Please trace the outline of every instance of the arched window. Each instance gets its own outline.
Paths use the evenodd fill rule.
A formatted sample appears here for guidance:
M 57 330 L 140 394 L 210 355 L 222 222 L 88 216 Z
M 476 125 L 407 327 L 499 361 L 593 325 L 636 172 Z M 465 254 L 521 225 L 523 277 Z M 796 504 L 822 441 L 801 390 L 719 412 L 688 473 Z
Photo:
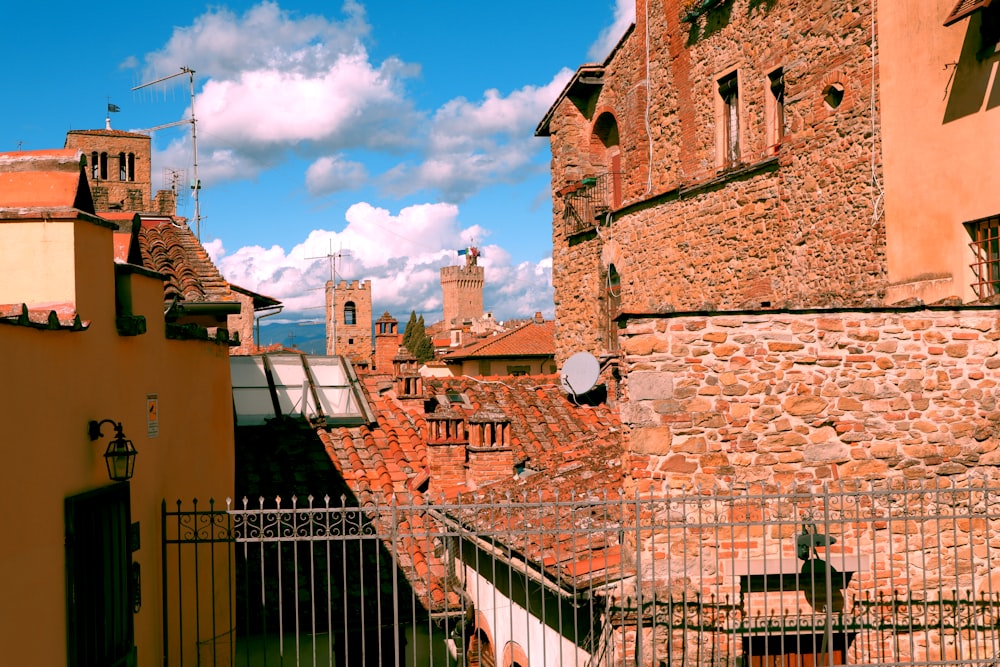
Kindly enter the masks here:
M 108 153 L 103 152 L 100 153 L 99 164 L 100 167 L 99 172 L 99 179 L 108 179 Z
M 356 325 L 356 307 L 354 303 L 348 300 L 344 307 L 344 321 L 345 325 Z
M 124 182 L 127 178 L 126 168 L 127 168 L 126 160 L 126 156 L 124 152 L 120 152 L 118 155 L 119 171 L 119 180 Z
M 135 153 L 129 153 L 127 157 L 127 180 L 131 182 L 135 181 Z
M 91 179 L 99 179 L 99 155 L 97 151 L 91 152 L 91 161 L 90 165 L 91 169 Z

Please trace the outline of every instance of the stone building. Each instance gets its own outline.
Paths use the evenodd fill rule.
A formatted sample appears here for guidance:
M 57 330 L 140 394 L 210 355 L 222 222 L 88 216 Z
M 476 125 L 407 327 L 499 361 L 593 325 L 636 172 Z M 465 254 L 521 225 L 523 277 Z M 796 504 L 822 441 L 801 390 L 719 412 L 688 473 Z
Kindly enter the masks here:
M 356 365 L 371 366 L 373 351 L 373 329 L 371 286 L 370 281 L 355 281 L 335 283 L 329 280 L 326 284 L 326 332 L 327 340 L 326 351 L 328 355 L 338 355 L 347 357 Z
M 221 329 L 229 340 L 232 354 L 247 354 L 256 350 L 255 327 L 260 317 L 281 311 L 280 301 L 231 284 L 224 279 L 185 219 L 177 215 L 177 182 L 153 195 L 151 137 L 146 134 L 111 129 L 110 122 L 104 130 L 72 130 L 67 133 L 64 148 L 81 152 L 83 171 L 93 196 L 95 212 L 119 227 L 114 235 L 117 261 L 134 263 L 161 273 L 167 278 L 164 287 L 165 313 L 175 335 L 202 335 L 199 328 L 204 328 L 211 336 Z M 195 330 L 185 332 L 184 325 L 194 325 Z
M 474 247 L 463 251 L 465 258 L 465 266 L 446 266 L 440 270 L 443 304 L 443 321 L 446 328 L 461 328 L 464 323 L 483 318 L 483 291 L 485 275 L 483 267 L 478 265 L 479 250 Z
M 1000 479 L 998 280 L 1000 276 L 1000 176 L 989 162 L 1000 146 L 997 74 L 1000 5 L 970 0 L 800 2 L 796 0 L 636 0 L 636 21 L 604 62 L 580 67 L 535 131 L 550 138 L 552 154 L 553 248 L 557 363 L 583 349 L 607 360 L 626 435 L 626 490 L 655 500 L 690 491 L 714 499 L 790 491 L 807 496 L 864 485 L 883 490 L 922 485 L 968 488 Z M 944 598 L 944 576 L 972 589 L 1000 573 L 1000 561 L 979 551 L 965 563 L 951 555 L 937 561 L 943 577 L 923 583 L 925 599 Z M 754 539 L 724 547 L 764 577 L 780 576 L 773 555 L 791 552 L 795 532 L 772 532 L 764 525 Z M 890 536 L 877 536 L 854 551 L 870 561 L 858 567 L 852 596 L 904 596 L 913 590 L 890 590 L 871 564 L 893 549 Z M 941 634 L 913 647 L 909 661 L 970 658 Z M 633 544 L 645 562 L 672 558 L 662 532 Z M 785 628 L 773 618 L 782 640 L 767 650 L 783 656 L 816 627 Z M 684 581 L 708 594 L 717 569 L 684 569 Z M 906 558 L 920 558 L 925 536 L 908 526 Z M 983 536 L 962 532 L 954 541 L 970 553 Z M 746 571 L 727 582 L 747 594 Z M 759 559 L 767 540 L 775 543 L 771 561 Z M 724 546 L 700 542 L 698 557 Z
M 930 0 L 904 4 L 863 0 L 833 3 L 739 0 L 638 2 L 635 22 L 603 64 L 581 66 L 536 130 L 551 139 L 557 362 L 582 349 L 620 361 L 623 421 L 630 425 L 633 454 L 649 458 L 649 476 L 666 489 L 672 478 L 703 475 L 714 483 L 819 480 L 850 474 L 923 476 L 959 473 L 995 446 L 992 436 L 997 359 L 995 309 L 989 306 L 1000 270 L 996 246 L 1000 177 L 984 167 L 975 136 L 997 141 L 1000 117 L 984 91 L 993 76 L 999 9 L 976 3 Z M 956 393 L 972 402 L 961 416 L 946 410 Z M 906 45 L 916 39 L 927 48 L 915 59 Z
M 176 193 L 172 190 L 159 191 L 151 200 L 152 189 L 150 136 L 145 134 L 115 130 L 109 128 L 102 130 L 70 130 L 66 135 L 65 148 L 81 151 L 86 164 L 86 175 L 93 194 L 97 211 L 119 211 L 148 212 L 171 215 L 175 215 Z

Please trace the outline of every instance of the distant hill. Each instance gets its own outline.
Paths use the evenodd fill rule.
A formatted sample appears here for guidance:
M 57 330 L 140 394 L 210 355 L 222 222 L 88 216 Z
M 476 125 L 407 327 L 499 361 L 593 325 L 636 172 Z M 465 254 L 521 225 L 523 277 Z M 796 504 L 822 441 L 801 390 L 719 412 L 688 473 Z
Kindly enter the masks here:
M 260 328 L 260 344 L 264 346 L 280 343 L 285 346 L 295 348 L 310 354 L 323 355 L 326 350 L 326 342 L 325 327 L 323 323 L 298 324 L 294 323 L 281 323 L 277 324 L 262 324 Z

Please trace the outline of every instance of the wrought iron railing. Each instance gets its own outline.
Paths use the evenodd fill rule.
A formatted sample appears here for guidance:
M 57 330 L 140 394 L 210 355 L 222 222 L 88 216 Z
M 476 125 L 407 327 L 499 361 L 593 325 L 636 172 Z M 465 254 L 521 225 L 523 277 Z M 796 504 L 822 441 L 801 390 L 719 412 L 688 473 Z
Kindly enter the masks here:
M 585 178 L 564 191 L 565 211 L 564 209 L 565 231 L 567 237 L 592 230 L 607 219 L 607 215 L 616 207 L 616 198 L 620 200 L 621 192 L 616 193 L 616 188 L 620 190 L 622 174 L 611 172 Z
M 225 508 L 164 510 L 165 665 L 188 664 L 481 665 L 729 665 L 747 667 L 786 665 L 990 665 L 1000 649 L 1000 487 L 969 479 L 964 486 L 841 483 L 835 488 L 697 493 L 664 499 L 620 494 L 565 498 L 551 492 L 479 498 L 477 502 L 353 507 L 329 498 L 228 503 Z

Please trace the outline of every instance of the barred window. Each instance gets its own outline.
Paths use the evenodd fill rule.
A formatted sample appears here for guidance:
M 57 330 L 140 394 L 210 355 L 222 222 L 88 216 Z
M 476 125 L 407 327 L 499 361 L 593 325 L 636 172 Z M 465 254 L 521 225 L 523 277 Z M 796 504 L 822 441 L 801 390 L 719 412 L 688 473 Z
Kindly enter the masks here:
M 1000 215 L 965 223 L 971 238 L 970 246 L 973 252 L 974 261 L 971 265 L 974 277 L 973 289 L 979 299 L 984 299 L 1000 293 Z

